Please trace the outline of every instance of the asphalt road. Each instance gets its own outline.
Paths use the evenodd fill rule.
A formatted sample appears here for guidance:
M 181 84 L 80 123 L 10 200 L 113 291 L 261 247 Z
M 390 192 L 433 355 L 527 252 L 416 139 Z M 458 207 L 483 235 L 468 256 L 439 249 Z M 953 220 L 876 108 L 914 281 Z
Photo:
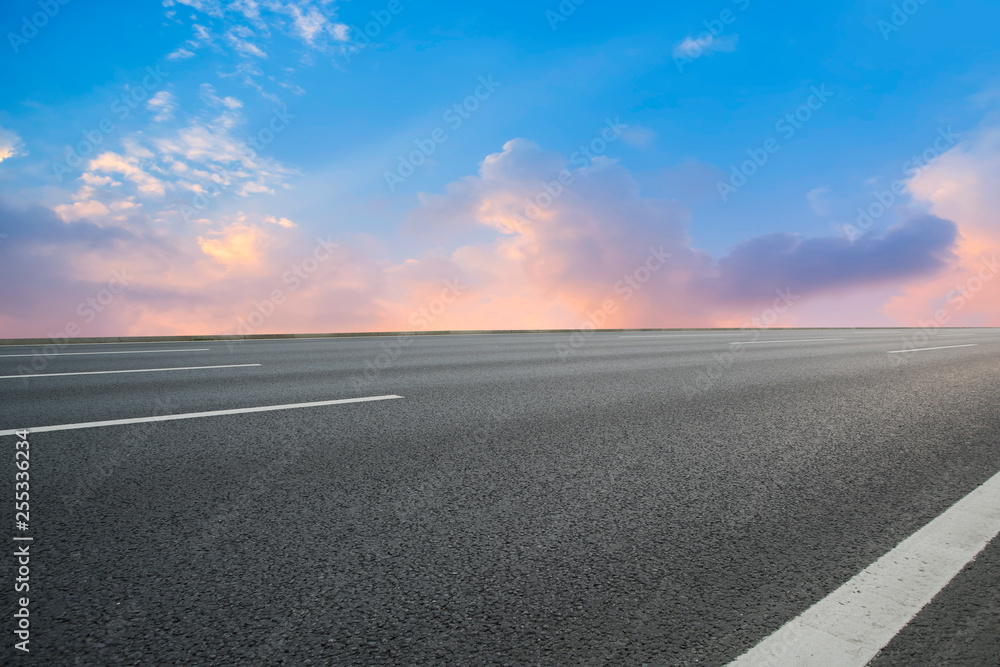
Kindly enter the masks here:
M 0 375 L 19 375 L 19 365 L 43 373 L 95 374 L 0 379 L 0 430 L 385 395 L 402 396 L 391 400 L 30 434 L 31 526 L 31 660 L 56 665 L 177 664 L 722 665 L 734 659 L 838 587 L 1000 470 L 1000 330 L 946 330 L 923 341 L 901 331 L 781 331 L 741 333 L 543 334 L 65 346 L 60 357 L 0 357 Z M 1000 664 L 997 540 L 877 657 L 875 664 Z M 4 436 L 0 488 L 13 495 L 15 438 Z M 16 594 L 8 588 L 3 614 L 10 631 Z M 27 354 L 42 348 L 2 346 L 0 355 Z M 198 367 L 220 368 L 103 374 L 107 371 Z M 7 631 L 3 656 L 16 657 L 15 636 Z M 16 560 L 2 558 L 3 577 L 14 580 Z M 4 501 L 3 525 L 14 526 L 13 502 Z M 945 349 L 889 354 L 914 347 Z

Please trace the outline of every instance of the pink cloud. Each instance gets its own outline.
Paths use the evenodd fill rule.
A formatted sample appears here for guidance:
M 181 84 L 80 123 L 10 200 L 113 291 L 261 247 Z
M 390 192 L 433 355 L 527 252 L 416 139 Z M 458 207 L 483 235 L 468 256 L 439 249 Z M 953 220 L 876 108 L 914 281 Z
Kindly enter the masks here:
M 90 321 L 80 322 L 82 336 L 439 329 L 579 328 L 588 322 L 604 327 L 741 326 L 776 302 L 779 293 L 794 294 L 793 304 L 847 290 L 905 281 L 927 285 L 927 278 L 948 265 L 955 226 L 937 216 L 916 216 L 881 237 L 806 239 L 789 233 L 750 239 L 721 260 L 692 247 L 687 231 L 689 211 L 673 200 L 644 197 L 628 169 L 606 158 L 580 165 L 519 138 L 484 159 L 478 171 L 447 186 L 442 193 L 424 195 L 404 224 L 411 232 L 479 239 L 424 252 L 403 261 L 387 261 L 388 250 L 375 238 L 318 238 L 279 214 L 254 221 L 244 216 L 206 221 L 195 236 L 168 235 L 141 210 L 123 211 L 124 220 L 96 225 L 84 218 L 66 223 L 44 208 L 7 212 L 13 235 L 0 247 L 2 284 L 13 285 L 15 276 L 31 275 L 37 278 L 13 293 L 0 324 L 6 337 L 50 335 L 81 319 L 79 305 L 103 290 L 113 269 L 130 277 L 128 287 Z M 105 158 L 110 171 L 126 175 L 131 163 Z M 794 308 L 767 324 L 794 324 L 798 317 Z
M 914 326 L 936 321 L 940 324 L 975 326 L 1000 326 L 1000 280 L 996 279 L 1000 257 L 1000 193 L 995 186 L 996 174 L 1000 172 L 1000 127 L 986 126 L 909 181 L 908 186 L 915 200 L 927 203 L 934 214 L 956 221 L 961 232 L 956 249 L 958 260 L 946 271 L 930 280 L 904 287 L 900 294 L 886 302 L 883 312 L 901 324 Z

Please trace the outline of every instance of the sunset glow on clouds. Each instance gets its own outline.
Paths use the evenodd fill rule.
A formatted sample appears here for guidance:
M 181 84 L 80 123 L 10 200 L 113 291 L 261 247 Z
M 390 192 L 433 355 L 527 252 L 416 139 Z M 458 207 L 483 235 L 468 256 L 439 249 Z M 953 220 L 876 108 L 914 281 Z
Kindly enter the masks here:
M 364 26 L 377 6 L 345 17 L 349 8 L 326 2 L 228 3 L 187 0 L 167 3 L 150 21 L 157 38 L 131 44 L 118 55 L 132 74 L 110 82 L 98 70 L 83 69 L 102 86 L 68 90 L 65 102 L 21 78 L 0 115 L 0 246 L 3 297 L 0 337 L 61 336 L 72 322 L 84 336 L 450 329 L 637 327 L 928 325 L 1000 326 L 998 189 L 1000 129 L 987 106 L 965 116 L 960 140 L 915 172 L 894 167 L 935 137 L 933 123 L 882 149 L 893 156 L 879 159 L 855 135 L 889 128 L 845 129 L 858 113 L 835 104 L 865 104 L 845 92 L 850 83 L 817 69 L 797 77 L 828 81 L 834 100 L 752 176 L 730 202 L 718 201 L 716 184 L 768 137 L 774 122 L 803 101 L 812 85 L 770 83 L 767 107 L 729 110 L 650 93 L 626 102 L 605 91 L 616 75 L 563 91 L 573 99 L 564 107 L 549 93 L 563 84 L 545 74 L 547 66 L 587 82 L 590 51 L 610 52 L 621 77 L 663 77 L 695 99 L 754 54 L 754 41 L 735 36 L 766 28 L 748 14 L 716 41 L 727 46 L 684 73 L 611 43 L 596 44 L 561 26 L 552 62 L 541 60 L 523 74 L 497 66 L 498 93 L 462 111 L 468 118 L 422 158 L 398 192 L 387 192 L 381 175 L 431 135 L 455 100 L 468 100 L 488 65 L 477 54 L 454 79 L 409 89 L 406 54 L 424 53 L 406 36 L 423 25 L 415 7 L 392 15 L 376 45 Z M 896 178 L 906 184 L 883 216 L 857 234 L 857 211 Z M 599 108 L 623 108 L 618 136 L 601 134 L 607 114 L 577 113 L 585 93 Z M 667 44 L 694 39 L 686 16 L 661 17 L 676 29 Z M 109 304 L 89 303 L 117 275 L 127 285 Z M 444 42 L 421 66 L 428 70 L 457 58 Z M 659 38 L 624 22 L 614 29 L 652 46 Z M 152 61 L 164 63 L 161 77 L 148 78 Z M 780 317 L 760 319 L 779 301 Z M 838 305 L 868 302 L 864 313 Z M 29 66 L 32 56 L 19 53 L 16 62 Z
M 977 131 L 973 139 L 951 151 L 909 183 L 910 189 L 916 201 L 927 204 L 933 213 L 956 221 L 960 231 L 956 249 L 957 259 L 932 278 L 907 287 L 885 306 L 886 313 L 900 321 L 978 326 L 1000 326 L 1000 280 L 994 280 L 1000 273 L 1000 193 L 997 188 L 997 176 L 1000 172 L 1000 127 L 988 126 Z

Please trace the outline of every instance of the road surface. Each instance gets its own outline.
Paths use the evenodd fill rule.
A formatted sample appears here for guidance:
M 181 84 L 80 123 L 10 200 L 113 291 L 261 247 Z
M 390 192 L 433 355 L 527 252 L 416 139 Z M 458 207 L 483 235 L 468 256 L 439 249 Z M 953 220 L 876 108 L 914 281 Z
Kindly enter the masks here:
M 901 330 L 782 330 L 778 331 L 483 335 L 71 345 L 42 352 L 41 346 L 0 346 L 0 430 L 65 425 L 66 430 L 30 432 L 30 528 L 16 531 L 13 498 L 2 504 L 11 536 L 31 536 L 30 650 L 38 664 L 175 664 L 724 665 L 753 649 L 1000 472 L 1000 330 L 942 330 L 931 336 Z M 1000 550 L 996 539 L 884 648 L 873 664 L 1000 664 Z M 7 435 L 0 479 L 13 497 L 16 437 Z M 242 410 L 353 398 L 372 400 L 250 412 Z M 9 592 L 4 613 L 11 631 L 17 594 Z M 13 580 L 17 562 L 9 555 L 2 565 Z M 6 656 L 18 654 L 9 631 Z

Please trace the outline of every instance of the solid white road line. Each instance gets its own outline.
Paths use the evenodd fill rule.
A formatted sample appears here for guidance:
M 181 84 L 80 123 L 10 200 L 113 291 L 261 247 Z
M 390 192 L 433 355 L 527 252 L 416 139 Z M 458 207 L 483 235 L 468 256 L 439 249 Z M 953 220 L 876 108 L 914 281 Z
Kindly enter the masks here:
M 771 665 L 777 667 L 863 667 L 1000 532 L 1000 477 L 1000 472 L 839 588 L 729 665 L 736 667 Z
M 33 374 L 0 376 L 1 379 L 51 377 L 66 376 L 108 374 L 155 372 L 214 369 L 229 368 L 252 367 L 258 367 L 262 364 L 238 364 L 236 365 L 223 365 L 207 366 L 148 369 L 115 370 L 103 371 L 79 372 Z
M 830 338 L 826 339 L 809 339 L 787 340 L 750 341 L 739 341 L 729 343 L 732 345 L 755 344 L 776 343 L 803 342 L 816 342 L 831 341 L 846 340 L 843 338 Z
M 907 350 L 903 350 L 889 351 L 888 354 L 906 353 L 924 351 L 931 350 L 950 349 L 977 346 L 977 344 L 962 344 L 964 345 L 943 346 L 939 347 L 923 348 L 916 348 Z
M 195 349 L 149 350 L 110 351 L 98 352 L 71 352 L 22 354 L 0 355 L 0 358 L 23 357 L 48 356 L 69 356 L 92 355 L 123 354 L 127 354 L 140 353 L 144 354 L 167 353 L 186 352 L 209 351 L 209 348 L 199 348 Z
M 107 426 L 189 419 L 219 416 L 274 411 L 373 401 L 378 401 L 403 398 L 397 395 L 385 395 L 379 396 L 332 400 L 303 403 L 232 409 L 192 413 L 177 414 L 103 421 L 35 427 L 24 429 L 12 429 L 0 431 L 0 436 L 14 435 L 18 431 L 33 433 L 94 428 Z

